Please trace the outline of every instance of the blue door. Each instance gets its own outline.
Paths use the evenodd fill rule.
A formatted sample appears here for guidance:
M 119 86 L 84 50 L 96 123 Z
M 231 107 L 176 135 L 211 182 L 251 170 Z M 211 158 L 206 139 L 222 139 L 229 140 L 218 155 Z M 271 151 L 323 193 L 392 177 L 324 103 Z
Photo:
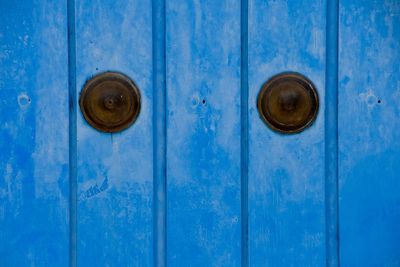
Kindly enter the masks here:
M 40 0 L 0 1 L 0 266 L 400 266 L 400 2 L 396 0 L 319 0 L 187 0 L 60 1 Z

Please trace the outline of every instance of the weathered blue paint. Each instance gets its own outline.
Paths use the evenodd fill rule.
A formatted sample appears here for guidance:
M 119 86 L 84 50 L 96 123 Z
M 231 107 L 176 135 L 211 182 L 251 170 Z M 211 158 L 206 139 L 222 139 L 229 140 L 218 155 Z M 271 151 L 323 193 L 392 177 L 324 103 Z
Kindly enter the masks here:
M 153 216 L 152 212 L 153 200 L 152 109 L 153 94 L 152 47 L 152 0 L 139 0 L 114 1 L 96 0 L 76 1 L 76 76 L 78 95 L 87 79 L 97 73 L 107 71 L 118 71 L 128 75 L 140 88 L 142 104 L 140 114 L 134 125 L 121 133 L 107 134 L 97 131 L 88 125 L 79 110 L 77 118 L 77 252 L 77 266 L 92 266 L 95 262 L 105 266 L 151 266 L 153 261 Z
M 371 1 L 331 0 L 242 0 L 200 1 L 154 0 L 10 1 L 0 0 L 0 213 L 0 266 L 325 266 L 400 266 L 400 193 L 400 134 L 400 2 L 395 0 Z M 258 116 L 256 99 L 262 84 L 273 75 L 285 71 L 297 71 L 311 79 L 318 89 L 320 109 L 316 122 L 303 132 L 292 135 L 278 134 L 267 127 Z M 142 98 L 142 109 L 136 124 L 121 133 L 107 134 L 95 130 L 86 123 L 77 105 L 80 91 L 87 79 L 103 71 L 120 71 L 131 77 L 139 87 Z
M 210 1 L 166 1 L 166 8 L 167 110 L 167 263 L 171 266 L 239 266 L 241 261 L 241 236 L 240 147 L 240 1 L 232 0 Z
M 340 6 L 339 79 L 339 183 L 340 253 L 342 266 L 400 266 L 400 163 L 400 26 L 400 2 L 395 0 L 389 1 L 358 1 L 342 0 Z
M 325 266 L 325 210 L 324 139 L 325 45 L 326 13 L 326 1 L 313 1 L 309 0 L 295 1 L 277 1 L 249 0 L 249 141 L 249 262 L 250 266 Z M 260 118 L 256 106 L 256 99 L 262 84 L 272 76 L 284 71 L 295 71 L 303 74 L 313 81 L 318 91 L 320 103 L 320 111 L 314 124 L 303 132 L 292 135 L 278 134 L 267 127 Z
M 0 1 L 0 156 L 0 266 L 48 266 L 50 262 L 54 266 L 68 266 L 68 201 L 69 197 L 68 176 L 68 90 L 67 11 L 64 3 L 57 1 Z

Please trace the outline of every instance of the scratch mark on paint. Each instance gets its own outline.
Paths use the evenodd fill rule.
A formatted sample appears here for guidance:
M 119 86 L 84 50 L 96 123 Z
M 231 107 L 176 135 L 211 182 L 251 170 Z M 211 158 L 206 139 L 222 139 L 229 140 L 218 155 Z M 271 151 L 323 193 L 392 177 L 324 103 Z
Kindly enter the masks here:
M 93 197 L 103 192 L 109 188 L 108 179 L 108 177 L 106 177 L 103 181 L 99 188 L 97 183 L 91 186 L 86 190 L 82 191 L 79 195 L 79 199 L 81 200 L 85 200 Z

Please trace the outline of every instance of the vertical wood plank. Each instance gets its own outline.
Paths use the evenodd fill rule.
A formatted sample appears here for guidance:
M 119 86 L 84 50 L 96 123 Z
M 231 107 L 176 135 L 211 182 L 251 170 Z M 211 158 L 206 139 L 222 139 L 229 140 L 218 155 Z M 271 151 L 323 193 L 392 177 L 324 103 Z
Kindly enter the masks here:
M 400 232 L 399 222 L 400 218 L 400 132 L 400 26 L 400 2 L 395 0 L 379 1 L 358 1 L 342 0 L 340 7 L 339 78 L 339 179 L 340 243 L 341 266 L 400 266 L 400 252 L 399 248 Z
M 249 262 L 251 266 L 325 266 L 325 229 L 324 120 L 325 50 L 326 1 L 297 1 L 275 0 L 276 1 L 249 0 L 249 170 Z M 263 83 L 274 75 L 286 71 L 295 71 L 307 76 L 315 85 L 319 94 L 320 106 L 318 117 L 312 126 L 301 133 L 290 135 L 276 133 L 267 127 L 260 118 L 256 106 L 257 96 Z
M 240 30 L 240 1 L 229 0 L 217 1 L 167 1 L 166 12 L 167 104 L 167 235 L 167 263 L 171 266 L 240 266 L 241 223 L 240 204 L 241 199 L 240 184 Z
M 135 124 L 121 133 L 107 134 L 99 132 L 89 126 L 78 110 L 77 125 L 78 187 L 77 191 L 78 199 L 77 213 L 78 221 L 77 250 L 78 266 L 92 266 L 95 262 L 105 266 L 151 266 L 153 262 L 153 222 L 152 218 L 153 188 L 152 97 L 153 93 L 152 44 L 152 8 L 150 0 L 99 1 L 85 0 L 76 2 L 76 33 L 77 85 L 78 95 L 86 80 L 96 73 L 107 71 L 117 71 L 128 75 L 137 85 L 140 91 L 142 103 L 140 114 Z
M 66 4 L 62 1 L 1 1 L 0 8 L 0 167 L 0 266 L 68 266 L 68 200 L 69 196 L 68 185 L 69 166 L 68 161 L 68 80 L 67 16 Z

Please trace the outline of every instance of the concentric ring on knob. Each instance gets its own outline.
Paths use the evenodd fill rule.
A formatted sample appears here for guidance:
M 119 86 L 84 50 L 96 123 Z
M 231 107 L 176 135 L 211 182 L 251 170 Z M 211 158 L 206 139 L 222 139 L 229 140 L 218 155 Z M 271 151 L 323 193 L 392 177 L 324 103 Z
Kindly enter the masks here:
M 127 128 L 133 124 L 139 115 L 141 102 L 140 95 L 138 88 L 130 78 L 123 74 L 115 72 L 104 72 L 95 76 L 86 82 L 80 96 L 80 108 L 83 115 L 86 120 L 91 126 L 100 131 L 107 132 L 118 132 Z
M 272 129 L 284 133 L 296 133 L 301 131 L 312 124 L 316 117 L 318 110 L 318 94 L 312 82 L 304 76 L 300 74 L 291 72 L 279 74 L 273 77 L 265 83 L 264 83 L 258 96 L 257 104 L 259 113 L 264 122 Z

